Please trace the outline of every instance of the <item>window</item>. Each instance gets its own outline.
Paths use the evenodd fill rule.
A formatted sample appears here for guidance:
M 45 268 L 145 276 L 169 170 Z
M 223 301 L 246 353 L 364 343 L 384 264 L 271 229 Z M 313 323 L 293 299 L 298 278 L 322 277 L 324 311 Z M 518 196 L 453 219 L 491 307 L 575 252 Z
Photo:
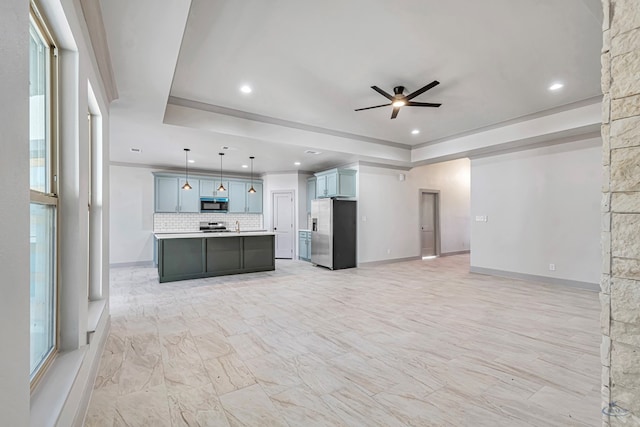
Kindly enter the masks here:
M 57 344 L 57 279 L 57 208 L 58 204 L 56 179 L 57 175 L 55 126 L 56 84 L 55 86 L 56 70 L 55 46 L 45 26 L 36 9 L 32 6 L 30 24 L 30 41 L 29 50 L 30 70 L 29 74 L 30 94 L 30 131 L 29 135 L 30 161 L 30 345 L 30 375 L 33 384 L 50 361 L 55 353 Z
M 92 232 L 91 228 L 92 212 L 92 187 L 93 183 L 92 178 L 92 164 L 93 158 L 92 154 L 93 142 L 93 119 L 90 111 L 88 111 L 88 133 L 89 137 L 88 142 L 87 167 L 88 165 L 87 182 L 88 198 L 87 221 L 87 248 L 86 253 L 90 254 L 87 258 L 87 293 L 88 301 L 91 301 L 92 291 L 91 287 L 92 273 L 92 245 L 91 236 Z

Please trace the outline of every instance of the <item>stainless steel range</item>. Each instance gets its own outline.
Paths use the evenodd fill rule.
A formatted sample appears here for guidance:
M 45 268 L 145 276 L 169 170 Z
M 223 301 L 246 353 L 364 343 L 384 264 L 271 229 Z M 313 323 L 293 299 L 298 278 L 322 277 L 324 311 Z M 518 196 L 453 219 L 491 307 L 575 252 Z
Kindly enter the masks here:
M 226 224 L 223 222 L 211 222 L 201 221 L 199 227 L 200 231 L 205 232 L 227 232 L 231 231 L 226 228 Z

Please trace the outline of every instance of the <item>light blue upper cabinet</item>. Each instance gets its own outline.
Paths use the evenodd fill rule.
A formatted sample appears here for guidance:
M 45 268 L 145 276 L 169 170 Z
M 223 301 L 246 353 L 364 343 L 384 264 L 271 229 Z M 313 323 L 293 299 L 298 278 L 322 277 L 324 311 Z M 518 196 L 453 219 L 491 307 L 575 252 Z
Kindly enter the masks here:
M 199 193 L 200 197 L 214 197 L 215 191 L 217 187 L 214 180 L 208 179 L 201 179 L 200 182 L 200 188 Z
M 165 177 L 157 176 L 155 179 L 155 212 L 178 212 L 179 208 L 178 193 L 178 177 Z
M 322 198 L 327 197 L 327 182 L 326 175 L 316 175 L 316 198 Z
M 223 178 L 222 182 L 219 178 L 216 180 L 214 180 L 214 197 L 229 197 L 229 187 L 230 183 L 228 180 L 224 180 Z M 224 191 L 219 191 L 217 190 L 219 187 L 221 183 L 225 189 Z
M 192 190 L 182 190 L 182 187 L 186 181 L 182 178 L 166 176 L 155 176 L 155 212 L 160 213 L 167 213 L 184 212 L 195 213 L 199 212 L 199 180 L 193 178 L 189 180 Z
M 163 173 L 154 173 L 155 197 L 154 207 L 156 213 L 200 213 L 200 197 L 225 197 L 229 199 L 228 213 L 255 213 L 259 214 L 263 212 L 263 185 L 261 180 L 253 180 L 253 185 L 256 193 L 247 193 L 251 186 L 251 181 L 244 179 L 231 179 L 223 178 L 222 182 L 226 191 L 217 191 L 221 181 L 219 177 L 211 176 L 203 177 L 202 179 L 190 177 L 189 182 L 192 187 L 192 190 L 181 190 L 186 178 L 177 174 Z
M 224 179 L 221 181 L 219 177 L 218 179 L 200 179 L 200 197 L 229 197 L 229 181 Z M 225 191 L 216 191 L 219 187 L 221 182 L 225 188 Z
M 190 179 L 189 182 L 192 188 L 191 190 L 185 190 L 181 188 L 186 182 L 184 178 L 179 178 L 178 181 L 179 203 L 179 212 L 192 213 L 198 213 L 200 210 L 200 192 L 199 188 L 200 181 L 196 179 Z
M 356 197 L 356 177 L 357 171 L 349 169 L 331 169 L 331 170 L 320 172 L 315 174 L 316 178 L 316 198 L 343 197 Z
M 246 183 L 247 213 L 263 213 L 263 187 L 262 183 L 257 182 L 253 181 L 253 186 L 256 191 L 255 193 L 247 193 L 251 187 L 251 183 Z
M 246 183 L 242 181 L 230 181 L 228 187 L 229 198 L 228 211 L 230 213 L 245 213 L 247 208 L 245 190 L 246 192 Z
M 248 192 L 251 187 L 251 182 L 241 181 L 229 181 L 229 213 L 263 213 L 263 184 L 254 180 L 253 182 L 253 186 L 257 193 L 250 193 Z
M 338 173 L 328 173 L 330 174 L 325 175 L 326 179 L 326 191 L 327 197 L 331 197 L 340 195 L 338 189 L 338 185 L 339 177 Z
M 315 199 L 316 199 L 316 190 L 317 178 L 315 177 L 311 177 L 307 179 L 307 213 L 310 214 L 311 212 L 311 201 Z

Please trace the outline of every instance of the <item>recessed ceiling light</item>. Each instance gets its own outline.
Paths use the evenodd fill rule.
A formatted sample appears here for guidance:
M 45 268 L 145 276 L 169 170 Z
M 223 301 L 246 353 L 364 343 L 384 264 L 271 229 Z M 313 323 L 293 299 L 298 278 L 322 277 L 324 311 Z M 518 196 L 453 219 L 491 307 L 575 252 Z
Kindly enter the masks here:
M 240 91 L 243 93 L 248 94 L 252 92 L 252 88 L 248 85 L 243 85 L 242 87 L 241 85 Z
M 415 129 L 411 131 L 411 134 L 416 135 L 420 133 L 420 130 L 416 129 Z
M 191 159 L 189 159 L 188 162 L 191 163 L 195 163 L 195 160 Z
M 302 164 L 299 162 L 294 162 L 294 165 L 298 166 Z
M 244 164 L 240 166 L 243 168 L 248 168 L 248 165 Z
M 565 84 L 559 83 L 553 83 L 549 88 L 549 90 L 554 91 L 561 89 L 564 85 Z

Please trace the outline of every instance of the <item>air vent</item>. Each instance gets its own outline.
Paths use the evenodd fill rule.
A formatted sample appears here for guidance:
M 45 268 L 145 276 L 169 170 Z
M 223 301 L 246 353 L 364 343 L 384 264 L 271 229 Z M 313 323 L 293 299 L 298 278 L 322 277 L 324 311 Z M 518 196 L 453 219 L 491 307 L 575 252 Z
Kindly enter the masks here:
M 307 150 L 306 149 L 305 154 L 318 155 L 322 153 L 320 152 L 319 152 L 312 150 Z
M 133 153 L 139 154 L 143 151 L 139 148 L 130 148 L 130 151 Z

